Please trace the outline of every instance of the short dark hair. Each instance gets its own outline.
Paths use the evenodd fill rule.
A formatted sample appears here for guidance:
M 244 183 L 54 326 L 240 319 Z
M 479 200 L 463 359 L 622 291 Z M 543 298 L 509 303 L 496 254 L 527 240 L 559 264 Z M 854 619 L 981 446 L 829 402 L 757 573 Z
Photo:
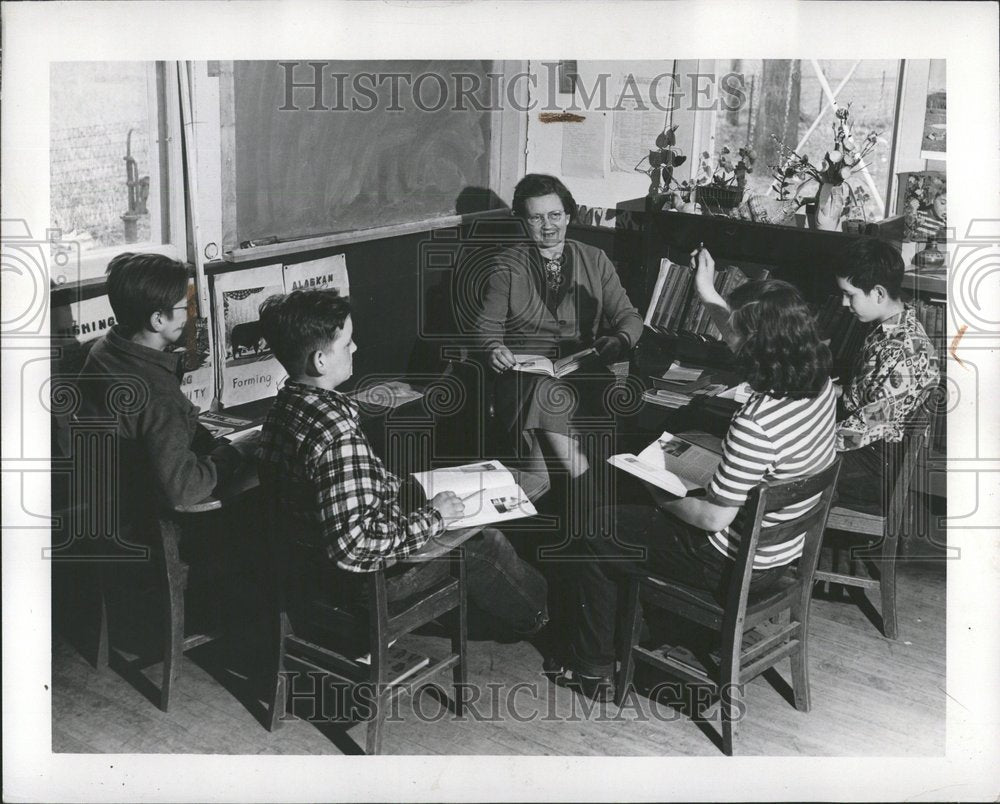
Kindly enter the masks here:
M 291 294 L 270 296 L 259 307 L 261 333 L 271 349 L 290 376 L 300 376 L 305 370 L 306 361 L 310 353 L 332 342 L 343 327 L 351 312 L 349 301 L 331 289 L 294 290 Z
M 147 324 L 152 314 L 172 308 L 186 294 L 189 274 L 184 264 L 166 256 L 157 254 L 125 252 L 110 260 L 107 270 L 106 288 L 108 297 L 117 322 L 127 334 L 133 334 L 143 329 Z
M 747 283 L 730 293 L 729 304 L 733 311 L 731 322 L 742 341 L 737 353 L 737 364 L 745 379 L 753 390 L 776 398 L 789 397 L 794 399 L 818 396 L 830 376 L 831 355 L 827 346 L 820 341 L 812 314 L 796 286 L 780 280 L 764 280 Z
M 837 264 L 835 269 L 837 277 L 848 280 L 853 285 L 868 294 L 876 285 L 884 286 L 891 299 L 899 299 L 905 267 L 900 252 L 888 242 L 875 237 L 866 236 L 857 240 L 846 249 L 841 260 Z
M 560 198 L 564 210 L 569 216 L 571 220 L 576 217 L 578 207 L 570 191 L 558 178 L 550 175 L 532 173 L 524 176 L 515 187 L 512 200 L 512 210 L 514 215 L 521 218 L 526 218 L 526 203 L 528 199 L 554 194 Z

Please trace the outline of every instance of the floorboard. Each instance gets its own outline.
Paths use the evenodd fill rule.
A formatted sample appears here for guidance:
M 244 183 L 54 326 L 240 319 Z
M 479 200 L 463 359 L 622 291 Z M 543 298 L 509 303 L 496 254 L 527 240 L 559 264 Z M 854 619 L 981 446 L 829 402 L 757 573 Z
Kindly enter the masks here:
M 764 675 L 747 685 L 747 715 L 740 726 L 739 753 L 749 755 L 808 756 L 941 756 L 945 743 L 945 570 L 942 562 L 901 562 L 898 581 L 899 641 L 887 641 L 852 601 L 818 598 L 813 601 L 810 629 L 810 674 L 813 708 L 808 714 L 796 711 Z M 94 671 L 81 639 L 56 632 L 53 640 L 52 751 L 74 753 L 341 754 L 339 747 L 313 724 L 290 716 L 274 734 L 262 727 L 265 681 L 259 653 L 246 644 L 218 643 L 198 648 L 184 657 L 169 714 L 160 711 L 154 703 L 161 665 L 145 667 L 140 685 L 122 661 L 100 673 Z M 621 710 L 612 705 L 592 708 L 566 688 L 553 685 L 540 673 L 541 657 L 531 644 L 471 641 L 468 679 L 483 695 L 463 720 L 456 720 L 428 693 L 400 698 L 399 721 L 385 724 L 384 751 L 389 754 L 499 755 L 719 755 L 719 749 L 706 732 L 719 728 L 719 706 L 709 709 L 704 723 L 635 694 Z M 410 648 L 443 652 L 448 643 L 438 636 L 408 636 Z M 363 745 L 366 725 L 356 724 L 338 732 L 339 744 L 345 737 Z M 786 682 L 791 677 L 787 661 L 777 667 Z M 450 693 L 450 673 L 436 679 Z

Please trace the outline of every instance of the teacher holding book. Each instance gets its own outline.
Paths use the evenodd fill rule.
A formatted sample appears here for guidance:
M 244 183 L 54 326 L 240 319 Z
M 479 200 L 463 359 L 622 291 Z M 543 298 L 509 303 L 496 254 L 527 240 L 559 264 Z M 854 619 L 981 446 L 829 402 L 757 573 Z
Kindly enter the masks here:
M 654 572 L 723 597 L 745 524 L 738 515 L 751 489 L 767 479 L 787 480 L 820 472 L 834 461 L 835 397 L 829 374 L 831 353 L 819 340 L 812 315 L 796 287 L 775 279 L 751 282 L 733 291 L 727 302 L 714 290 L 714 264 L 708 252 L 700 248 L 692 257 L 697 270 L 696 288 L 735 354 L 738 371 L 753 392 L 734 417 L 723 441 L 721 461 L 708 481 L 706 495 L 677 497 L 650 487 L 657 505 L 632 505 L 598 509 L 589 525 L 585 541 L 590 560 L 577 563 L 574 593 L 575 623 L 571 626 L 565 660 L 583 694 L 603 701 L 613 696 L 614 644 L 618 581 L 628 573 Z M 778 543 L 767 539 L 768 527 L 808 510 L 818 497 L 766 515 L 751 578 L 751 590 L 764 591 L 775 583 L 804 549 L 801 537 Z
M 511 211 L 525 223 L 527 241 L 499 249 L 493 258 L 475 324 L 488 366 L 496 373 L 495 412 L 507 430 L 527 446 L 533 464 L 544 472 L 546 458 L 553 460 L 575 478 L 586 472 L 590 465 L 570 431 L 574 417 L 606 417 L 603 399 L 614 378 L 607 366 L 627 356 L 642 334 L 642 319 L 626 295 L 613 264 L 601 250 L 566 238 L 567 228 L 578 207 L 571 193 L 557 177 L 529 173 L 515 187 Z

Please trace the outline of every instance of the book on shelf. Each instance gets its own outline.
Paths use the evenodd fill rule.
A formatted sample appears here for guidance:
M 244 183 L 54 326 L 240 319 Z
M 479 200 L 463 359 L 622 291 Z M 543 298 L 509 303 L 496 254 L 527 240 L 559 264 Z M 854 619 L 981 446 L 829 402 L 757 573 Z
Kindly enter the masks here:
M 690 267 L 677 264 L 665 258 L 661 262 L 660 268 L 644 321 L 646 328 L 668 334 L 689 333 L 716 340 L 721 339 L 721 332 L 712 320 L 706 307 L 701 303 L 694 285 L 694 272 Z M 724 297 L 750 280 L 740 267 L 734 265 L 726 267 L 717 267 L 714 283 L 716 290 Z M 769 272 L 764 268 L 760 278 L 766 278 Z
M 698 438 L 699 444 L 690 436 L 680 436 L 665 432 L 637 455 L 625 453 L 611 456 L 608 460 L 610 464 L 678 497 L 688 496 L 706 489 L 722 459 L 721 446 L 717 451 L 706 446 L 710 437 Z
M 576 371 L 597 354 L 596 348 L 588 348 L 563 358 L 554 361 L 541 355 L 515 354 L 516 365 L 512 368 L 517 371 L 541 374 L 557 378 L 565 376 Z
M 464 516 L 447 524 L 447 530 L 455 530 L 532 516 L 537 512 L 528 496 L 508 469 L 499 460 L 489 460 L 461 466 L 445 468 L 413 474 L 414 480 L 420 485 L 428 500 L 440 492 L 452 491 L 462 499 L 465 507 Z

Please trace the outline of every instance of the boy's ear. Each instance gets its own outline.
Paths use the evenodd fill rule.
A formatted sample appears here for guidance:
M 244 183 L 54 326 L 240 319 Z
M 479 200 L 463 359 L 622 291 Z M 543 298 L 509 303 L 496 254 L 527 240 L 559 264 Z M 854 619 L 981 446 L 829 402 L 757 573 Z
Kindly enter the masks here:
M 890 299 L 890 295 L 884 286 L 877 284 L 875 284 L 871 291 L 874 296 L 875 301 L 879 303 L 884 303 Z
M 321 350 L 314 350 L 309 352 L 306 358 L 304 368 L 307 376 L 315 377 L 322 376 L 326 370 L 326 359 Z
M 164 328 L 163 319 L 163 312 L 158 310 L 150 314 L 145 325 L 149 331 L 158 332 Z

